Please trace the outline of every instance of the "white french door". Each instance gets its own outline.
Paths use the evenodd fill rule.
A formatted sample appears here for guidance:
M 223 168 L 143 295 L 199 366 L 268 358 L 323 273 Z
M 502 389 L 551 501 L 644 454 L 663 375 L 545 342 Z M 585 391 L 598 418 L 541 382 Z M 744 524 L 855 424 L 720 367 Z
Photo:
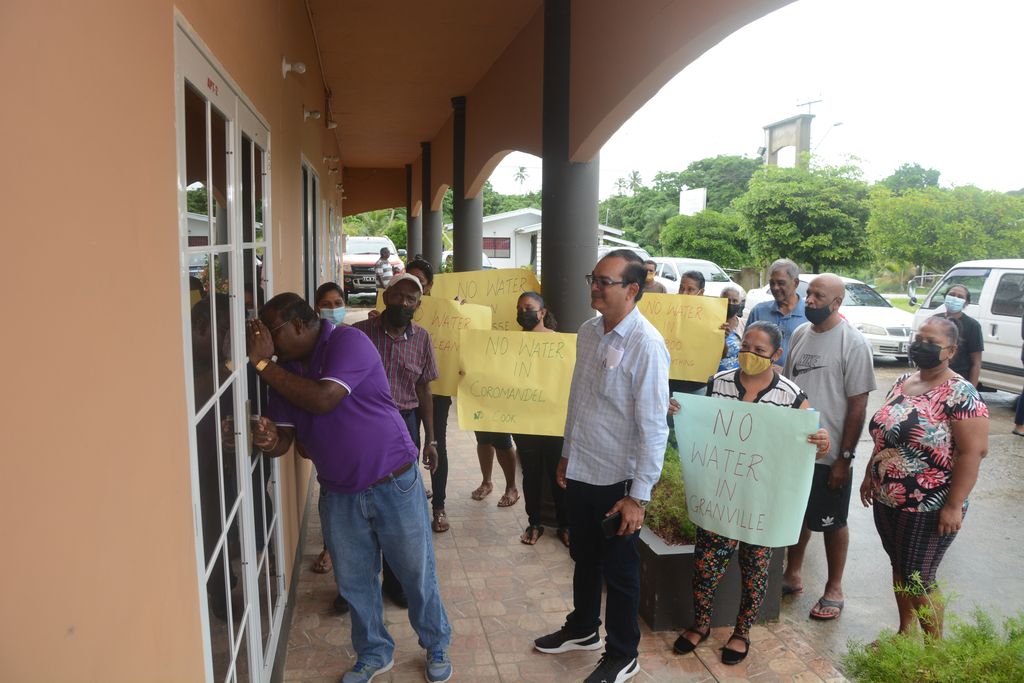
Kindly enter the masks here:
M 269 681 L 286 601 L 284 578 L 279 464 L 251 445 L 249 419 L 263 411 L 266 393 L 245 357 L 244 322 L 272 292 L 270 240 L 270 130 L 181 19 L 175 30 L 179 217 L 182 308 L 188 392 L 189 437 L 196 539 L 196 556 L 208 682 Z

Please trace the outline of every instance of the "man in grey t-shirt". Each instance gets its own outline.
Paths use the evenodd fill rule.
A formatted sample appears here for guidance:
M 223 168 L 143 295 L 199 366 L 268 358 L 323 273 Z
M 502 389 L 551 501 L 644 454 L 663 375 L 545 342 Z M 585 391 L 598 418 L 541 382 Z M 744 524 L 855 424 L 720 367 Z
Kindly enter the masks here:
M 857 443 L 865 422 L 868 393 L 876 388 L 871 347 L 863 335 L 838 314 L 838 310 L 844 298 L 845 288 L 841 278 L 831 274 L 823 274 L 810 281 L 806 296 L 805 314 L 809 322 L 796 329 L 792 336 L 783 374 L 805 391 L 812 407 L 819 411 L 821 424 L 830 434 L 832 445 L 829 454 L 817 462 L 803 528 L 798 544 L 788 548 L 786 570 L 783 581 L 785 592 L 798 593 L 803 587 L 801 575 L 805 550 L 813 531 L 823 532 L 828 571 L 828 579 L 822 596 L 810 611 L 811 619 L 830 620 L 840 617 L 843 606 L 842 580 L 849 540 L 849 531 L 846 523 L 851 491 L 851 467 Z

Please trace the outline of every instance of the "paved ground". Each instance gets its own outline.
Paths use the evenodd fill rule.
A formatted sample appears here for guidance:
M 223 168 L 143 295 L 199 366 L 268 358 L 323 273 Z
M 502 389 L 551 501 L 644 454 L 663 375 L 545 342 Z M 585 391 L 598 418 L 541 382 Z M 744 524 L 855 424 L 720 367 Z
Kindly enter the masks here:
M 571 602 L 571 560 L 550 529 L 533 548 L 517 542 L 526 520 L 522 501 L 510 509 L 496 508 L 498 492 L 479 503 L 468 496 L 480 480 L 472 434 L 458 429 L 453 408 L 449 428 L 451 471 L 447 508 L 453 529 L 447 533 L 434 535 L 442 592 L 455 632 L 451 653 L 458 681 L 580 681 L 595 666 L 599 652 L 541 655 L 531 649 L 532 638 L 560 627 Z M 850 639 L 865 641 L 875 638 L 880 628 L 897 623 L 888 567 L 869 512 L 857 503 L 851 510 L 852 537 L 846 584 L 847 607 L 840 621 L 825 624 L 808 620 L 807 614 L 824 582 L 824 558 L 820 540 L 813 541 L 806 565 L 804 595 L 785 600 L 780 621 L 754 630 L 751 656 L 739 667 L 724 667 L 718 660 L 718 650 L 729 636 L 729 628 L 716 630 L 695 656 L 678 657 L 670 652 L 675 632 L 653 633 L 643 627 L 640 681 L 844 681 L 837 667 Z M 985 460 L 964 530 L 951 548 L 939 576 L 955 595 L 949 610 L 955 614 L 968 614 L 976 604 L 999 617 L 1024 609 L 1024 584 L 1019 578 L 1024 556 L 1024 534 L 1021 530 L 1024 439 L 1012 435 L 1012 395 L 985 394 L 993 414 L 989 457 Z M 335 593 L 333 579 L 308 570 L 322 544 L 318 519 L 313 519 L 308 532 L 284 677 L 285 681 L 334 682 L 354 663 L 349 636 L 349 618 L 333 616 L 330 605 Z M 422 681 L 422 655 L 404 612 L 388 605 L 385 618 L 397 644 L 395 669 L 376 681 Z M 904 368 L 881 361 L 875 366 L 880 389 L 872 394 L 869 415 Z M 352 311 L 349 322 L 362 317 L 362 311 Z M 862 456 L 870 450 L 865 442 L 860 450 Z

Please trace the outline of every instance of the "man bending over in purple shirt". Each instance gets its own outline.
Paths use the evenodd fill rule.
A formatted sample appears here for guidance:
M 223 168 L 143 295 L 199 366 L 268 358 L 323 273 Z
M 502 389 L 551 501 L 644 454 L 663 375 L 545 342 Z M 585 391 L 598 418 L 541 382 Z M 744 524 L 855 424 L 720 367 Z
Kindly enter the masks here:
M 247 323 L 248 358 L 269 388 L 268 415 L 261 417 L 253 435 L 255 444 L 271 456 L 283 455 L 299 439 L 316 467 L 321 490 L 319 509 L 325 541 L 335 562 L 334 573 L 340 592 L 351 605 L 353 647 L 358 658 L 354 667 L 343 676 L 342 683 L 365 683 L 393 666 L 394 642 L 384 624 L 379 560 L 382 551 L 409 598 L 409 619 L 426 653 L 426 680 L 447 682 L 453 673 L 448 651 L 452 631 L 439 593 L 426 499 L 417 462 L 418 454 L 394 401 L 378 352 L 365 334 L 352 327 L 339 327 L 320 319 L 298 294 L 286 293 L 273 297 L 261 308 L 259 318 Z M 434 466 L 428 449 L 425 466 Z

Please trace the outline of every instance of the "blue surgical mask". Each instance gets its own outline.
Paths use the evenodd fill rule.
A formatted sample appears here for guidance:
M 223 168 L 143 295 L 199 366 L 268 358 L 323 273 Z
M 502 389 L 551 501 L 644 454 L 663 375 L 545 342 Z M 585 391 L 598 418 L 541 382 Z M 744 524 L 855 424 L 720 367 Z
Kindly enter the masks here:
M 966 304 L 966 299 L 947 294 L 945 297 L 944 302 L 947 312 L 953 313 L 957 313 L 961 312 Z
M 323 319 L 331 322 L 336 325 L 339 325 L 343 323 L 346 313 L 346 308 L 344 306 L 332 309 L 328 308 L 323 308 L 319 310 L 320 316 Z

